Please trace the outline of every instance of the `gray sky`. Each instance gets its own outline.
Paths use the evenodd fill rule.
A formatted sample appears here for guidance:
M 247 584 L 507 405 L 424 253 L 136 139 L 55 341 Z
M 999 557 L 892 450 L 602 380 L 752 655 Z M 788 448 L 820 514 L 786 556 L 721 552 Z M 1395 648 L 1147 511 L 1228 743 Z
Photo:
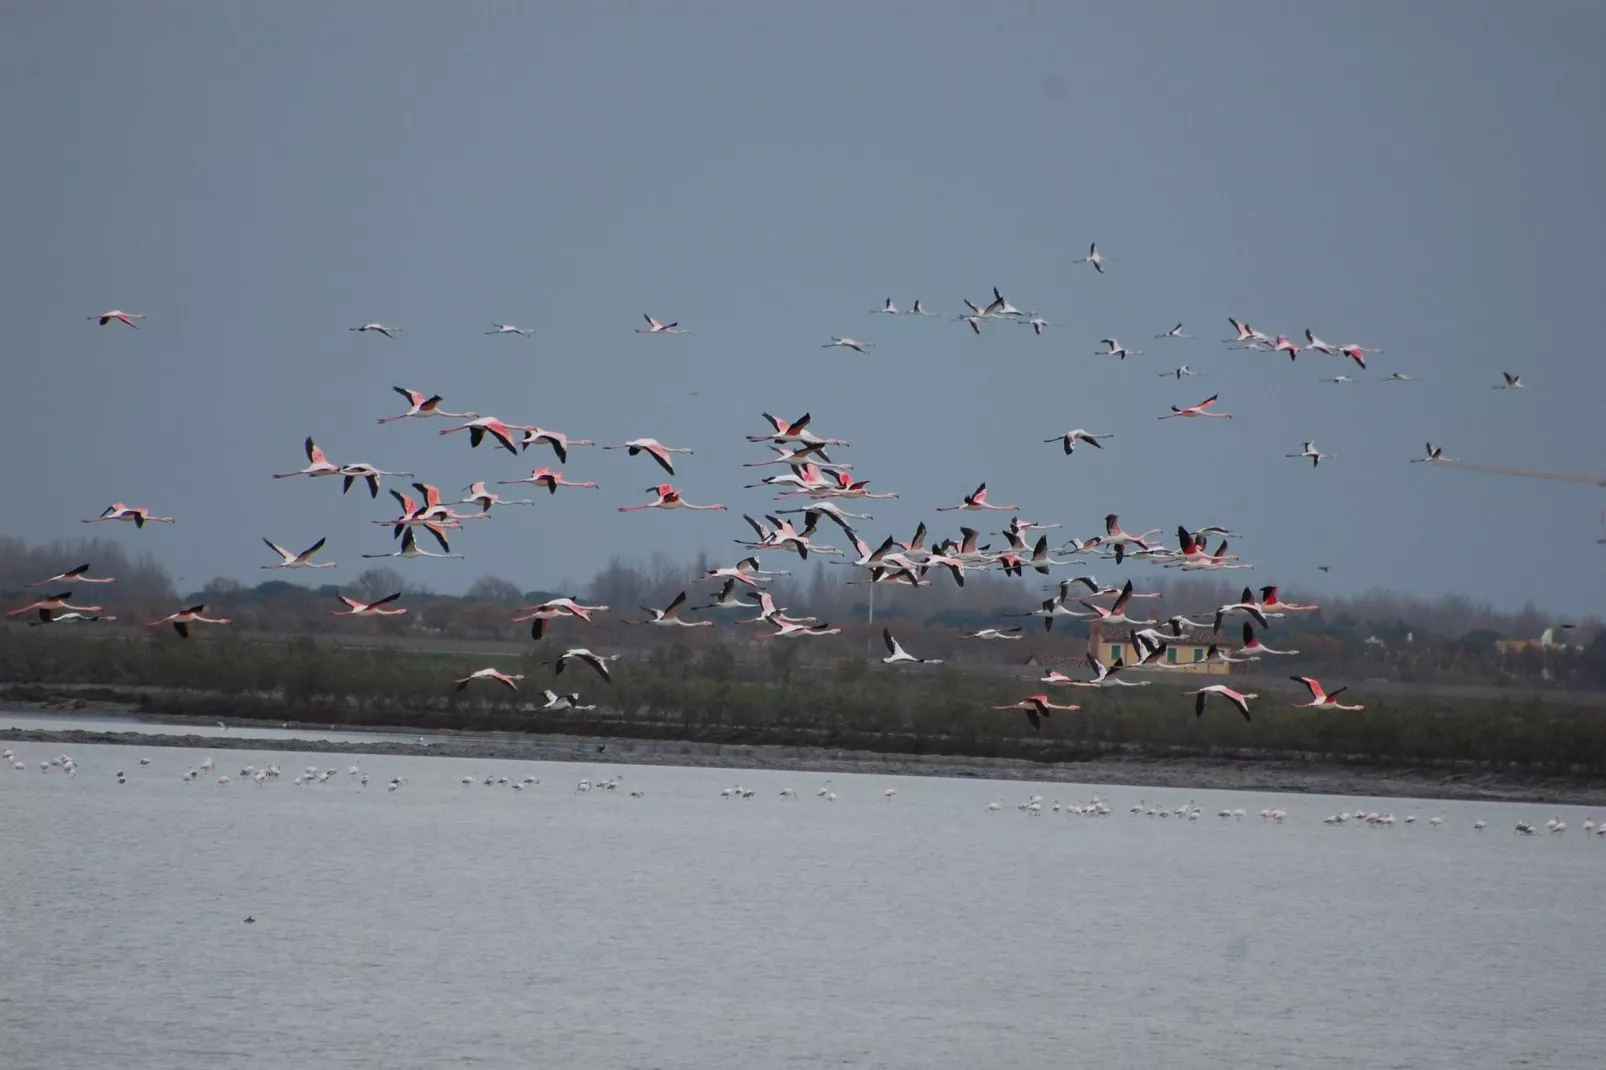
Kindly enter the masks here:
M 1231 524 L 1256 580 L 1316 591 L 1464 592 L 1513 607 L 1530 598 L 1568 613 L 1598 611 L 1606 593 L 1595 488 L 1408 465 L 1429 439 L 1465 461 L 1606 472 L 1596 317 L 1602 282 L 1606 11 L 1593 4 L 1136 4 L 1078 11 L 1067 5 L 829 4 L 96 4 L 12 5 L 0 14 L 0 193 L 0 308 L 6 323 L 5 532 L 35 540 L 109 532 L 77 523 L 118 499 L 178 517 L 179 524 L 115 534 L 164 558 L 190 588 L 217 574 L 260 582 L 264 535 L 297 550 L 325 534 L 337 582 L 392 545 L 375 520 L 395 511 L 326 481 L 268 479 L 303 464 L 301 439 L 311 433 L 334 459 L 411 470 L 446 488 L 525 475 L 551 451 L 512 457 L 434 434 L 445 421 L 374 422 L 399 410 L 393 384 L 443 393 L 449 405 L 610 443 L 641 435 L 696 449 L 674 481 L 691 501 L 729 503 L 732 513 L 616 513 L 659 479 L 648 459 L 580 448 L 562 469 L 603 489 L 566 492 L 457 534 L 466 562 L 403 562 L 407 574 L 447 592 L 491 572 L 530 588 L 587 576 L 611 554 L 728 552 L 769 496 L 744 489 L 761 411 L 815 414 L 815 430 L 854 442 L 839 458 L 902 500 L 874 503 L 873 539 L 929 519 L 986 479 L 996 500 L 1087 537 L 1114 511 L 1129 529 Z M 1364 376 L 1339 358 L 1227 352 L 1229 314 L 1266 330 L 1384 348 Z M 1044 336 L 1001 324 L 978 337 L 949 318 L 993 287 L 1055 323 Z M 1119 437 L 1069 458 L 1041 440 L 1077 425 Z M 1154 419 L 1217 392 L 1232 421 Z M 868 315 L 887 295 L 943 314 L 925 320 Z M 138 332 L 83 319 L 112 306 L 148 315 Z M 1315 469 L 1284 457 L 1310 438 L 1340 458 Z M 674 338 L 636 336 L 644 311 L 694 331 Z M 1149 354 L 1120 362 L 1092 355 L 1109 333 Z M 868 355 L 818 347 L 834 334 L 875 341 Z M 536 340 L 482 336 L 494 320 L 535 328 Z M 396 342 L 346 329 L 373 319 L 405 329 Z M 1110 259 L 1105 277 L 1076 262 L 1093 239 Z M 1529 391 L 1494 392 L 1501 369 L 1522 373 Z M 1152 340 L 1180 318 L 1195 341 Z M 1183 360 L 1209 377 L 1159 379 Z M 1396 369 L 1420 382 L 1376 383 Z

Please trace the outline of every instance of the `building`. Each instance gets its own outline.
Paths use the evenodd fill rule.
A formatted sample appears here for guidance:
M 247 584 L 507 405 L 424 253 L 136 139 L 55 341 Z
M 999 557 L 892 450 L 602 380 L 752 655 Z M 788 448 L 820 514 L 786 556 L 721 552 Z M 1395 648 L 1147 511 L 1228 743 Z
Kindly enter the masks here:
M 1175 642 L 1168 642 L 1163 659 L 1168 671 L 1181 671 L 1195 674 L 1214 675 L 1227 675 L 1232 668 L 1232 664 L 1216 661 L 1206 661 L 1211 644 L 1180 640 Z M 1118 660 L 1133 662 L 1131 645 L 1122 640 L 1107 641 L 1103 635 L 1102 622 L 1094 621 L 1089 628 L 1088 651 L 1107 665 L 1112 665 Z

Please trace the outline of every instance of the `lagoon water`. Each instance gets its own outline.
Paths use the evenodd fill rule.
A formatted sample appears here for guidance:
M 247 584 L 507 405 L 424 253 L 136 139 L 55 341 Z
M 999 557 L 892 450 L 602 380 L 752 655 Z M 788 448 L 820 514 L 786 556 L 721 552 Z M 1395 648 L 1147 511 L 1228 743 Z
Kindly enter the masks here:
M 25 772 L 0 771 L 0 1063 L 9 1068 L 320 1067 L 932 1068 L 1599 1067 L 1605 1050 L 1606 840 L 1585 839 L 1576 808 L 834 775 L 835 803 L 816 798 L 818 774 L 218 750 L 216 774 L 277 762 L 285 776 L 264 786 L 180 781 L 206 752 L 165 747 L 69 746 L 78 775 L 38 771 L 61 745 L 14 743 Z M 1104 819 L 1016 812 L 1027 795 L 1082 802 L 1098 791 L 1116 808 Z M 1324 827 L 1322 816 L 1359 807 L 1420 816 L 1413 828 Z M 1196 822 L 1129 815 L 1139 797 L 1171 807 L 1195 799 L 1207 813 Z M 1515 837 L 1513 823 L 1559 815 L 1572 826 L 1564 836 Z M 342 770 L 329 784 L 293 787 L 290 779 L 310 764 Z M 622 774 L 619 791 L 575 793 L 577 780 Z M 527 791 L 480 783 L 487 774 L 542 780 Z M 735 781 L 757 790 L 746 802 L 719 797 Z M 1280 827 L 1254 816 L 1267 805 L 1289 809 Z M 372 776 L 365 790 L 345 773 L 354 763 Z M 1245 821 L 1219 820 L 1215 810 L 1242 806 Z

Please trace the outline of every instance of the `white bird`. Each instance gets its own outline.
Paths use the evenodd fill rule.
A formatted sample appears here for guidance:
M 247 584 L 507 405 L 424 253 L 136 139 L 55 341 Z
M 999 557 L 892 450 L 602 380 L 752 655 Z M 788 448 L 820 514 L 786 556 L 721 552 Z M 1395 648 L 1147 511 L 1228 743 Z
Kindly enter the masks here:
M 1095 268 L 1098 273 L 1103 274 L 1104 270 L 1103 265 L 1104 259 L 1098 251 L 1096 243 L 1091 243 L 1089 250 L 1089 255 L 1075 262 L 1082 263 L 1089 263 Z
M 881 314 L 896 315 L 900 313 L 891 297 L 885 299 L 884 307 L 877 309 L 870 310 L 874 314 Z
M 627 449 L 629 456 L 635 456 L 643 452 L 647 453 L 670 475 L 676 475 L 671 454 L 693 454 L 691 448 L 676 448 L 666 447 L 653 438 L 636 438 L 620 444 L 603 446 L 603 450 Z
M 1204 401 L 1194 406 L 1183 408 L 1172 406 L 1172 411 L 1170 415 L 1162 416 L 1157 419 L 1161 420 L 1179 417 L 1189 418 L 1196 417 L 1225 418 L 1232 418 L 1231 414 L 1219 413 L 1206 410 L 1218 400 L 1219 395 L 1213 395 Z
M 1248 701 L 1259 696 L 1253 693 L 1241 693 L 1225 685 L 1215 684 L 1194 691 L 1184 692 L 1182 694 L 1196 696 L 1195 708 L 1196 716 L 1202 716 L 1206 700 L 1210 695 L 1216 695 L 1229 702 L 1237 708 L 1246 721 L 1251 720 Z
M 637 328 L 635 333 L 656 334 L 677 334 L 690 333 L 688 329 L 678 328 L 678 321 L 663 324 L 652 317 L 643 315 L 649 327 L 643 329 Z
M 86 317 L 90 320 L 97 321 L 100 326 L 105 326 L 114 321 L 119 321 L 132 328 L 139 329 L 133 320 L 146 318 L 143 314 L 129 313 L 114 309 L 103 313 Z
M 1493 389 L 1503 390 L 1522 389 L 1526 389 L 1519 376 L 1515 376 L 1507 372 L 1501 372 L 1504 379 L 1503 384 L 1494 386 Z
M 1311 459 L 1313 467 L 1319 466 L 1320 459 L 1336 459 L 1338 455 L 1326 454 L 1317 450 L 1313 441 L 1305 441 L 1302 446 L 1301 452 L 1294 454 L 1285 455 L 1285 457 L 1302 459 L 1307 458 Z
M 924 659 L 908 654 L 892 636 L 889 628 L 883 628 L 883 635 L 884 643 L 890 655 L 882 659 L 884 664 L 906 663 L 929 664 L 941 664 L 941 659 Z
M 1435 447 L 1430 443 L 1426 443 L 1426 456 L 1413 459 L 1411 463 L 1434 463 L 1447 460 L 1455 460 L 1452 458 L 1445 458 L 1443 455 L 1443 446 Z
M 1042 441 L 1046 443 L 1061 442 L 1064 454 L 1068 456 L 1073 455 L 1077 442 L 1084 442 L 1094 447 L 1102 450 L 1099 440 L 1115 437 L 1113 433 L 1103 434 L 1094 434 L 1082 429 L 1078 428 L 1066 432 L 1062 435 Z
M 1000 628 L 989 627 L 965 634 L 960 638 L 987 640 L 1017 640 L 1022 638 L 1022 627 Z
M 1118 340 L 1112 337 L 1099 340 L 1108 347 L 1105 353 L 1095 355 L 1115 355 L 1123 360 L 1129 355 L 1144 355 L 1144 351 L 1130 350 L 1120 344 Z
M 1180 339 L 1187 339 L 1193 337 L 1183 333 L 1183 323 L 1179 322 L 1172 328 L 1165 332 L 1153 336 L 1157 339 L 1171 338 Z
M 478 670 L 454 681 L 456 691 L 463 691 L 473 682 L 477 680 L 493 680 L 516 692 L 518 691 L 517 681 L 524 679 L 523 674 L 507 674 L 494 667 L 486 667 Z
M 1355 382 L 1350 376 L 1339 375 L 1329 378 L 1320 380 L 1320 382 L 1336 384 L 1347 384 Z
M 571 660 L 582 662 L 590 666 L 606 681 L 612 683 L 612 677 L 607 663 L 619 660 L 620 655 L 616 654 L 604 656 L 596 654 L 586 648 L 572 648 L 565 651 L 554 664 L 555 675 L 561 675 L 564 665 Z
M 533 336 L 532 332 L 520 328 L 516 326 L 496 323 L 493 322 L 493 330 L 482 333 L 487 335 L 508 334 L 513 334 L 528 338 Z
M 1319 352 L 1329 356 L 1338 355 L 1338 348 L 1327 343 L 1316 336 L 1308 327 L 1304 333 L 1307 340 L 1306 349 Z
M 1159 373 L 1157 377 L 1174 377 L 1179 380 L 1184 377 L 1198 375 L 1186 363 L 1171 371 Z
M 1387 376 L 1379 378 L 1379 381 L 1386 382 L 1411 382 L 1416 381 L 1412 376 L 1399 372 L 1395 372 Z
M 413 527 L 409 526 L 403 532 L 400 549 L 384 554 L 363 554 L 362 557 L 370 559 L 396 557 L 411 559 L 420 557 L 463 560 L 463 555 L 449 552 L 439 553 L 421 550 L 417 545 Z M 432 527 L 431 530 L 437 539 L 443 539 L 442 535 Z
M 679 613 L 687 598 L 687 591 L 681 591 L 665 609 L 656 609 L 642 606 L 643 611 L 651 615 L 649 619 L 644 621 L 623 621 L 627 624 L 646 624 L 662 626 L 701 627 L 714 625 L 713 620 L 687 621 L 680 617 Z
M 874 343 L 862 342 L 849 338 L 840 338 L 832 336 L 832 341 L 820 347 L 824 348 L 843 347 L 852 349 L 862 354 L 867 347 L 873 347 Z
M 284 548 L 264 538 L 264 543 L 282 558 L 281 563 L 260 566 L 264 569 L 297 568 L 321 568 L 336 567 L 335 563 L 328 562 L 314 563 L 309 558 L 325 545 L 327 538 L 321 538 L 310 547 L 298 554 L 289 552 Z
M 402 471 L 393 471 L 381 470 L 366 462 L 340 465 L 340 473 L 343 478 L 342 494 L 348 492 L 358 478 L 365 480 L 368 486 L 371 498 L 377 498 L 380 487 L 380 478 L 384 476 L 403 477 L 412 477 L 414 473 Z
M 400 329 L 383 325 L 378 323 L 369 323 L 358 327 L 348 328 L 352 331 L 363 332 L 376 332 L 393 339 L 395 334 L 401 333 Z

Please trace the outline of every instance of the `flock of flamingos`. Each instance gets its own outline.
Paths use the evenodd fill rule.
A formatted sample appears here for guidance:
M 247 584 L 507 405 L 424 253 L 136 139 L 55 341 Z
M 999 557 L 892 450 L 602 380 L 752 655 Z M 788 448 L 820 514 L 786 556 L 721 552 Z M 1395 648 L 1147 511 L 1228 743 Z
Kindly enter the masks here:
M 689 606 L 686 592 L 630 624 L 658 627 L 712 627 L 712 618 L 687 619 L 692 612 L 755 611 L 740 622 L 767 625 L 763 638 L 803 639 L 840 633 L 826 621 L 788 614 L 765 589 L 770 576 L 786 574 L 761 567 L 761 554 L 820 555 L 860 573 L 848 583 L 928 586 L 945 573 L 961 587 L 968 572 L 992 570 L 1018 577 L 1094 559 L 1137 560 L 1189 572 L 1251 568 L 1227 551 L 1229 532 L 1219 527 L 1176 527 L 1174 546 L 1159 538 L 1160 529 L 1129 534 L 1111 513 L 1101 534 L 1050 549 L 1046 532 L 1061 526 L 1022 520 L 1017 506 L 992 502 L 986 483 L 936 512 L 1009 513 L 1001 547 L 981 544 L 981 532 L 970 525 L 928 546 L 923 522 L 907 543 L 889 536 L 873 547 L 852 525 L 874 517 L 847 511 L 845 504 L 898 495 L 874 490 L 831 456 L 849 443 L 815 433 L 811 413 L 791 420 L 766 413 L 764 430 L 746 437 L 773 454 L 743 467 L 778 470 L 745 487 L 773 491 L 775 501 L 796 504 L 742 517 L 751 536 L 739 539 L 749 556 L 697 578 L 722 584 L 707 605 Z M 1040 617 L 1046 630 L 1062 617 L 1129 628 L 1122 656 L 1108 665 L 1090 653 L 1085 679 L 1050 671 L 1038 680 L 1045 690 L 993 709 L 1022 711 L 1035 731 L 1047 717 L 1081 707 L 1050 700 L 1048 688 L 1099 688 L 1147 684 L 1122 675 L 1126 668 L 1165 669 L 1168 644 L 1208 633 L 1208 661 L 1241 662 L 1299 653 L 1268 647 L 1255 632 L 1273 620 L 1319 608 L 1280 601 L 1275 585 L 1252 589 L 1200 620 L 1179 614 L 1163 622 L 1126 615 L 1131 602 L 1159 594 L 1103 585 L 1084 574 L 1058 584 L 1058 593 L 1022 617 Z M 364 558 L 454 557 L 448 536 L 490 516 L 497 506 L 534 505 L 534 498 L 504 499 L 489 481 L 476 481 L 454 501 L 425 481 L 387 490 L 399 509 L 393 518 L 374 520 L 397 540 L 396 549 Z M 381 424 L 434 419 L 455 421 L 438 435 L 466 433 L 468 444 L 521 456 L 531 448 L 549 448 L 557 464 L 566 464 L 571 449 L 596 445 L 557 430 L 444 407 L 442 395 L 395 386 L 407 408 L 379 419 Z M 1307 328 L 1304 346 L 1230 318 L 1232 348 L 1297 358 L 1303 353 L 1345 360 L 1361 371 L 1379 350 L 1355 343 L 1329 344 Z M 72 586 L 115 582 L 114 577 L 92 577 L 87 563 L 31 585 L 65 588 L 9 611 L 9 615 L 35 614 L 36 625 L 101 622 L 98 605 L 74 605 Z M 305 465 L 272 478 L 331 479 L 345 494 L 360 484 L 376 500 L 386 479 L 411 479 L 413 474 L 359 462 L 336 463 L 309 437 L 304 441 Z M 1040 334 L 1053 325 L 1033 312 L 1017 309 L 996 288 L 985 306 L 968 301 L 956 320 L 978 333 L 1012 323 Z M 533 640 L 541 640 L 549 621 L 588 620 L 607 609 L 564 596 L 526 607 L 512 620 L 531 623 Z M 601 446 L 637 458 L 673 480 L 678 459 L 694 451 L 646 436 Z M 725 511 L 724 503 L 693 503 L 672 482 L 654 482 L 643 502 L 619 506 L 619 511 Z M 544 465 L 520 478 L 496 481 L 495 487 L 526 487 L 551 494 L 599 486 Z M 1218 683 L 1183 692 L 1200 716 L 1211 697 L 1232 706 L 1248 721 L 1255 695 Z M 400 590 L 368 601 L 342 594 L 335 617 L 403 616 Z M 171 524 L 175 519 L 117 501 L 83 523 Z M 334 563 L 314 560 L 326 539 L 297 552 L 263 539 L 276 559 L 267 569 L 326 569 Z M 169 625 L 185 639 L 194 625 L 227 625 L 228 618 L 206 616 L 206 605 L 193 604 L 147 625 Z M 610 663 L 619 658 L 573 646 L 550 663 L 559 675 L 570 663 L 582 663 L 611 683 Z M 1312 677 L 1294 676 L 1310 693 L 1296 708 L 1359 710 Z M 1101 450 L 1112 436 L 1077 427 L 1046 440 L 1071 457 L 1080 446 Z M 1232 419 L 1214 394 L 1195 404 L 1173 407 L 1158 419 Z M 453 682 L 458 691 L 484 681 L 517 691 L 522 676 L 488 666 Z M 934 662 L 912 654 L 885 628 L 886 665 L 915 666 Z M 647 317 L 637 333 L 654 337 L 689 334 L 679 323 Z M 101 326 L 120 324 L 136 329 L 145 316 L 114 309 L 88 318 Z M 931 316 L 918 299 L 905 311 L 889 298 L 872 314 L 887 317 Z M 965 637 L 981 641 L 1019 639 L 1019 628 L 983 628 Z M 1216 644 L 1226 621 L 1242 617 L 1241 644 Z M 823 346 L 865 353 L 873 343 L 833 335 Z M 1306 442 L 1290 457 L 1318 464 L 1335 457 Z M 1105 355 L 1123 359 L 1141 354 L 1112 337 L 1102 340 Z M 580 695 L 547 693 L 545 708 L 580 708 Z M 400 330 L 377 322 L 349 329 L 394 340 Z M 845 549 L 820 542 L 823 521 L 840 529 Z M 1160 344 L 1190 337 L 1180 323 L 1154 336 Z M 1094 244 L 1082 260 L 1103 275 L 1107 261 Z M 497 323 L 485 334 L 530 337 L 522 327 Z M 1184 363 L 1160 374 L 1180 380 L 1196 374 Z M 1521 377 L 1506 374 L 1498 389 L 1522 389 Z M 1429 444 L 1422 462 L 1443 461 L 1442 449 Z M 1413 381 L 1397 371 L 1383 382 Z M 439 551 L 419 546 L 423 534 Z M 1354 382 L 1337 374 L 1323 382 Z

